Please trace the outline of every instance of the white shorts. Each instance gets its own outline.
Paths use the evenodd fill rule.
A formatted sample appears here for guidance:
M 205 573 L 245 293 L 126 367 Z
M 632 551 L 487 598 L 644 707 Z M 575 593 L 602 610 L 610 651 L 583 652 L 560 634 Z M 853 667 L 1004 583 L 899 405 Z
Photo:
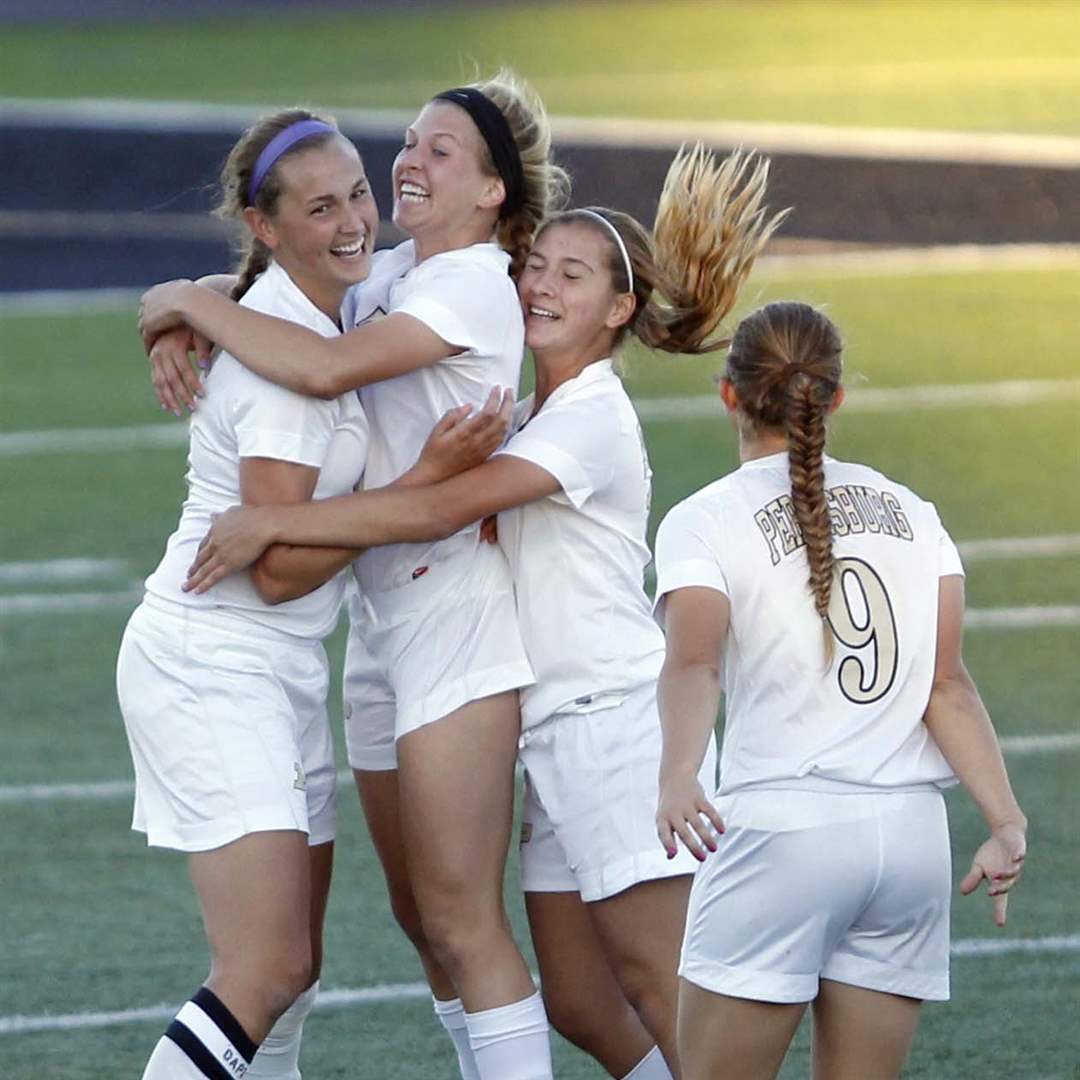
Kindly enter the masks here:
M 520 756 L 526 776 L 520 855 L 522 889 L 527 892 L 578 892 L 586 903 L 608 898 L 644 881 L 694 873 L 699 863 L 684 847 L 670 860 L 657 836 L 655 821 L 658 798 L 658 774 L 662 743 L 654 682 L 600 704 L 595 711 L 556 714 L 522 733 Z M 707 792 L 715 789 L 717 749 L 712 741 L 699 775 Z
M 382 670 L 363 640 L 362 619 L 358 614 L 360 601 L 354 590 L 349 601 L 350 622 L 343 678 L 343 706 L 346 744 L 349 766 L 354 769 L 368 771 L 390 771 L 396 769 L 395 730 L 396 704 L 393 691 Z
M 511 575 L 504 554 L 496 545 L 478 542 L 448 560 L 433 565 L 406 585 L 358 598 L 359 618 L 352 621 L 351 633 L 360 637 L 366 647 L 366 657 L 356 648 L 349 654 L 359 665 L 355 673 L 346 665 L 345 680 L 349 688 L 350 726 L 381 725 L 379 736 L 372 730 L 349 733 L 350 746 L 385 745 L 386 685 L 395 700 L 394 739 L 448 715 L 469 702 L 531 684 L 534 680 L 520 635 Z M 371 673 L 380 670 L 384 676 L 383 686 Z
M 757 789 L 720 798 L 716 803 L 727 825 L 718 850 L 701 866 L 692 888 L 679 975 L 714 993 L 776 1003 L 806 1002 L 816 998 L 820 978 L 918 999 L 947 1000 L 949 995 L 949 918 L 951 863 L 944 799 L 935 791 L 859 794 L 828 794 L 806 791 Z
M 135 767 L 136 786 L 133 829 L 147 833 L 148 844 L 193 852 L 215 849 L 251 832 L 294 829 L 308 833 L 311 846 L 334 839 L 336 819 L 336 772 L 326 706 L 328 666 L 322 643 L 276 633 L 230 613 L 194 609 L 148 597 L 133 614 L 124 633 L 117 664 L 118 696 Z

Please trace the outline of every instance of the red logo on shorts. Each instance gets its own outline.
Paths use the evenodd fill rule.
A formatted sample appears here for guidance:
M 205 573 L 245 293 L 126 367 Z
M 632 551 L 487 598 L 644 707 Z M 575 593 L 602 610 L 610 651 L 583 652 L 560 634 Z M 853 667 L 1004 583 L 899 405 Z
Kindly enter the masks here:
M 412 573 L 412 580 L 415 580 L 427 573 L 430 567 L 426 566 L 422 566 L 415 569 Z

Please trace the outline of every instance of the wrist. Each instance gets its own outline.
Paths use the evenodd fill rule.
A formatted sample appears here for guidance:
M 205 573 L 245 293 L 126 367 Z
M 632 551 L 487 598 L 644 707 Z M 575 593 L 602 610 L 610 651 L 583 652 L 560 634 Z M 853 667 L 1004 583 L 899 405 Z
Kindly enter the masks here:
M 1026 834 L 1028 823 L 1026 816 L 1018 810 L 1009 814 L 988 818 L 987 823 L 992 832 L 1012 828 Z
M 397 486 L 408 487 L 416 487 L 429 485 L 437 482 L 441 478 L 436 469 L 421 458 L 405 473 L 396 482 Z

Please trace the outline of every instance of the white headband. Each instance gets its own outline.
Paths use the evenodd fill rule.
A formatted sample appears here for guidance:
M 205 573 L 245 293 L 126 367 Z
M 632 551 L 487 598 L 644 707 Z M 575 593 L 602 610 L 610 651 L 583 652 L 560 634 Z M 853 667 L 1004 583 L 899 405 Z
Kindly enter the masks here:
M 623 261 L 628 279 L 628 292 L 634 292 L 634 278 L 631 260 L 624 242 L 620 234 L 613 224 L 602 215 L 590 209 L 580 209 L 578 212 L 597 220 L 608 229 L 615 240 Z

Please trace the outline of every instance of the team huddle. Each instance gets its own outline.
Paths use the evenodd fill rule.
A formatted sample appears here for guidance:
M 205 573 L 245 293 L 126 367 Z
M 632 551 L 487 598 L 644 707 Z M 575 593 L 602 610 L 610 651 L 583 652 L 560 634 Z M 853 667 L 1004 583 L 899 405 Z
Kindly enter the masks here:
M 136 773 L 134 824 L 152 844 L 187 852 L 210 949 L 211 971 L 153 1049 L 143 1078 L 298 1078 L 302 1026 L 316 1000 L 335 834 L 336 774 L 327 708 L 328 664 L 323 645 L 347 599 L 350 628 L 343 680 L 347 754 L 397 922 L 416 949 L 463 1080 L 551 1080 L 550 1026 L 582 1048 L 612 1077 L 649 1080 L 775 1077 L 808 1003 L 813 1005 L 815 1077 L 897 1077 L 915 1032 L 921 1001 L 948 998 L 950 867 L 942 788 L 962 781 L 990 829 L 960 889 L 988 883 L 999 925 L 1024 861 L 1026 822 L 1010 788 L 992 726 L 962 661 L 963 567 L 933 505 L 872 469 L 825 455 L 827 418 L 843 401 L 840 333 L 820 311 L 795 301 L 772 303 L 744 318 L 729 340 L 721 330 L 758 255 L 784 216 L 766 211 L 767 162 L 739 151 L 720 161 L 699 145 L 674 157 L 651 229 L 604 206 L 565 210 L 570 181 L 552 159 L 548 122 L 539 99 L 510 72 L 435 96 L 408 129 L 393 168 L 394 222 L 409 239 L 376 253 L 378 214 L 359 153 L 330 120 L 296 109 L 261 119 L 237 142 L 223 170 L 221 215 L 243 222 L 249 241 L 238 273 L 156 286 L 144 295 L 139 321 L 163 407 L 192 410 L 187 501 L 121 645 L 116 682 Z M 740 467 L 675 506 L 656 534 L 656 602 L 644 590 L 652 471 L 640 425 L 618 370 L 627 339 L 673 355 L 727 349 L 720 396 L 739 437 Z M 511 935 L 501 896 L 519 762 L 525 779 L 519 867 L 541 990 Z M 516 401 L 525 347 L 535 362 L 535 392 Z M 722 697 L 727 718 L 718 767 L 714 728 Z

